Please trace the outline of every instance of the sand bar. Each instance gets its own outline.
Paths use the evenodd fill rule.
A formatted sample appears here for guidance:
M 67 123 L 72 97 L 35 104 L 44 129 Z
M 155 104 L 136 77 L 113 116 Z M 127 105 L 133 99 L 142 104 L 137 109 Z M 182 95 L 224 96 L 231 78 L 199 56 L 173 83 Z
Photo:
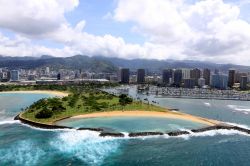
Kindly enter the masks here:
M 0 92 L 0 94 L 13 93 L 13 94 L 20 93 L 35 94 L 43 94 L 54 95 L 60 97 L 68 96 L 70 94 L 66 92 L 47 90 L 33 90 L 31 91 L 8 91 Z
M 113 111 L 109 112 L 104 112 L 94 113 L 79 115 L 70 118 L 73 119 L 89 118 L 104 117 L 163 117 L 167 118 L 185 120 L 190 121 L 207 125 L 211 126 L 220 124 L 221 122 L 214 120 L 198 117 L 183 113 L 171 111 L 162 112 L 146 111 Z

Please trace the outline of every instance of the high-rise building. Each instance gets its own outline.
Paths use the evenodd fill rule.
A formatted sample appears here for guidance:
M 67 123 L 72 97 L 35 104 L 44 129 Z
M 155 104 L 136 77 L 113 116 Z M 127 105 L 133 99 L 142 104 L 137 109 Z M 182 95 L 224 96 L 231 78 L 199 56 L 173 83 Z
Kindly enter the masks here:
M 61 73 L 58 73 L 57 76 L 57 80 L 61 80 Z
M 219 74 L 219 69 L 215 69 L 214 72 L 214 74 Z
M 195 84 L 195 80 L 193 79 L 183 79 L 184 84 L 184 88 L 194 88 Z
M 137 83 L 140 84 L 145 83 L 145 69 L 138 69 L 137 72 Z
M 128 84 L 129 82 L 129 77 L 130 73 L 128 68 L 123 68 L 121 69 L 120 70 L 120 75 L 119 73 L 120 79 L 120 83 Z
M 10 80 L 13 81 L 19 81 L 19 71 L 17 70 L 11 70 L 10 75 Z
M 203 78 L 199 78 L 198 81 L 198 86 L 202 88 L 203 87 L 205 86 L 205 79 Z
M 240 89 L 242 90 L 246 90 L 247 88 L 247 76 L 242 76 L 240 82 Z
M 0 81 L 2 81 L 3 77 L 3 72 L 0 72 Z
M 229 69 L 228 80 L 228 85 L 231 89 L 232 88 L 235 82 L 235 69 Z
M 11 77 L 11 72 L 9 71 L 7 71 L 5 77 L 4 77 L 6 82 L 10 81 Z
M 169 80 L 173 79 L 173 70 L 171 69 L 164 69 L 163 72 L 162 76 L 162 80 L 164 84 L 169 84 L 172 82 Z
M 198 86 L 198 80 L 201 76 L 201 71 L 199 69 L 195 68 L 196 69 L 192 69 L 190 72 L 190 78 L 195 80 L 195 86 Z
M 211 87 L 219 89 L 227 89 L 228 81 L 228 77 L 227 75 L 219 74 L 213 74 L 211 77 Z
M 50 68 L 48 67 L 46 67 L 45 72 L 46 75 L 49 75 L 50 73 Z
M 237 72 L 235 74 L 235 83 L 240 83 L 241 81 L 241 77 L 243 76 L 247 76 L 247 73 Z
M 249 81 L 250 83 L 250 72 L 247 72 L 248 83 Z
M 11 72 L 9 71 L 3 71 L 2 73 L 2 77 L 1 81 L 3 82 L 7 82 L 10 81 L 11 76 Z
M 205 85 L 210 85 L 210 79 L 211 71 L 208 69 L 204 69 L 203 72 L 203 77 L 205 80 Z
M 178 87 L 180 87 L 182 82 L 182 70 L 180 69 L 176 69 L 174 72 L 174 85 Z
M 190 79 L 190 69 L 182 69 L 182 79 Z

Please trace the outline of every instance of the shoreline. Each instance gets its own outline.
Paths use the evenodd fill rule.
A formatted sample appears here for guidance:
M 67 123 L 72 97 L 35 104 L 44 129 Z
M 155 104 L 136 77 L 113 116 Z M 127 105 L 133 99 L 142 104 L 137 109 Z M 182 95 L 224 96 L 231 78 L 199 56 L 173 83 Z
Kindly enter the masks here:
M 204 124 L 210 126 L 212 126 L 220 124 L 221 122 L 214 120 L 204 118 L 191 115 L 177 112 L 165 111 L 167 112 L 159 112 L 153 111 L 155 112 L 145 111 L 112 111 L 108 112 L 102 112 L 94 113 L 79 115 L 74 116 L 69 118 L 70 119 L 76 119 L 93 118 L 104 117 L 102 118 L 109 117 L 160 117 L 174 119 L 184 120 L 188 121 L 193 122 Z
M 29 94 L 43 94 L 54 95 L 58 97 L 64 97 L 69 95 L 69 93 L 60 91 L 46 90 L 30 90 L 24 91 L 26 90 L 23 90 L 19 91 L 4 91 L 0 92 L 0 94 L 22 94 L 20 93 Z
M 231 130 L 238 131 L 245 134 L 250 135 L 250 130 L 246 128 L 244 128 L 237 126 L 231 125 L 224 123 L 219 123 L 207 127 L 203 127 L 198 129 L 192 129 L 189 131 L 183 130 L 179 130 L 167 132 L 160 132 L 156 131 L 152 132 L 153 131 L 136 132 L 128 133 L 128 137 L 133 137 L 152 136 L 161 136 L 165 134 L 166 134 L 171 137 L 194 134 L 197 133 L 202 133 L 207 131 L 218 130 Z M 99 133 L 99 137 L 125 137 L 125 133 L 115 132 L 105 132 L 104 129 L 100 128 L 75 128 L 64 126 L 57 125 L 53 124 L 45 124 L 32 121 L 22 118 L 19 113 L 14 119 L 15 120 L 19 120 L 22 122 L 21 123 L 29 125 L 35 127 L 45 129 L 66 129 L 83 130 L 94 131 Z

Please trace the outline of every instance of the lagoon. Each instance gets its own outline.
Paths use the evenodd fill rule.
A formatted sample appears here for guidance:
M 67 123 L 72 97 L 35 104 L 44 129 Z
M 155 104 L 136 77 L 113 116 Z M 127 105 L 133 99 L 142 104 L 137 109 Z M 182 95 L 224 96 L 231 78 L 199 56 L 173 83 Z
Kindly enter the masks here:
M 145 117 L 141 116 L 143 117 L 109 117 L 97 118 L 75 119 L 68 119 L 57 122 L 56 124 L 66 126 L 78 128 L 82 127 L 91 128 L 101 128 L 105 130 L 103 131 L 110 132 L 128 132 L 126 133 L 135 132 L 154 132 L 152 131 L 166 132 L 175 131 L 181 129 L 193 129 L 205 127 L 206 125 L 189 121 L 176 119 L 153 117 Z
M 64 130 L 43 130 L 34 128 L 21 124 L 17 121 L 11 119 L 21 110 L 40 98 L 49 97 L 43 94 L 38 95 L 28 94 L 0 94 L 0 99 L 1 107 L 0 112 L 1 116 L 0 121 L 0 165 L 6 166 L 11 165 L 16 166 L 23 165 L 31 166 L 39 165 L 43 166 L 62 165 L 109 165 L 113 166 L 144 165 L 156 166 L 161 165 L 218 165 L 222 166 L 233 165 L 249 165 L 250 159 L 250 137 L 239 132 L 233 131 L 211 131 L 200 134 L 195 134 L 187 136 L 173 137 L 161 136 L 153 137 L 131 138 L 106 138 L 98 137 L 99 133 L 90 131 Z M 249 108 L 249 102 L 237 102 L 233 103 L 229 101 L 226 103 L 219 101 L 194 100 L 190 99 L 180 100 L 162 99 L 161 104 L 169 107 L 178 108 L 184 112 L 205 117 L 217 119 L 224 119 L 234 123 L 238 123 L 249 126 L 249 115 L 242 111 L 234 112 L 239 108 L 233 107 L 229 107 L 226 105 L 236 105 L 245 110 Z M 172 121 L 168 121 L 167 124 L 175 124 L 172 126 L 167 125 L 167 128 L 161 128 L 167 119 L 157 122 L 151 119 L 146 119 L 142 118 L 138 126 L 140 130 L 150 126 L 153 129 L 167 129 L 172 127 L 175 129 L 182 129 L 183 125 L 187 128 L 191 123 Z M 111 119 L 116 125 L 111 129 L 126 131 L 132 127 L 134 120 L 129 124 L 130 119 L 121 119 Z M 70 125 L 81 126 L 84 124 L 95 125 L 104 124 L 108 129 L 111 124 L 100 118 L 92 122 L 88 121 L 82 122 L 81 120 L 73 123 L 69 122 Z M 210 107 L 202 102 L 211 103 Z M 150 123 L 143 125 L 147 120 Z M 156 127 L 160 124 L 160 128 Z

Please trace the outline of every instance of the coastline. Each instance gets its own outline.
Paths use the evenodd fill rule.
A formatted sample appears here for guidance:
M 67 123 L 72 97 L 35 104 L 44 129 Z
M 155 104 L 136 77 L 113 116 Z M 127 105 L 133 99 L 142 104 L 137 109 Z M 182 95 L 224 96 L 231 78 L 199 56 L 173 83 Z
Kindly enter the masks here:
M 86 114 L 70 117 L 70 119 L 79 119 L 86 118 L 109 117 L 161 117 L 173 119 L 177 119 L 189 121 L 204 124 L 210 126 L 212 126 L 220 124 L 221 122 L 214 120 L 204 118 L 200 117 L 194 116 L 187 114 L 176 112 L 166 111 L 166 112 L 140 111 L 112 111 L 108 112 L 102 112 Z
M 249 129 L 224 123 L 214 121 L 214 120 L 205 119 L 197 117 L 194 118 L 202 119 L 206 122 L 208 123 L 209 122 L 214 124 L 209 126 L 197 129 L 191 129 L 190 131 L 182 130 L 173 131 L 164 133 L 165 132 L 154 132 L 150 131 L 142 132 L 133 132 L 128 134 L 128 137 L 132 137 L 151 136 L 161 136 L 165 134 L 166 134 L 171 137 L 174 137 L 184 135 L 188 135 L 198 133 L 202 133 L 207 131 L 216 130 L 233 130 L 241 132 L 250 135 L 250 131 Z M 22 122 L 21 123 L 29 125 L 35 127 L 45 129 L 68 129 L 85 130 L 98 132 L 100 137 L 125 137 L 125 133 L 115 132 L 106 132 L 101 128 L 75 128 L 64 126 L 52 124 L 48 124 L 40 123 L 28 120 L 21 117 L 21 113 L 14 118 L 14 120 L 19 120 Z
M 35 94 L 45 94 L 54 95 L 58 97 L 64 97 L 69 95 L 69 93 L 65 92 L 58 91 L 48 90 L 30 90 L 24 91 L 26 90 L 22 90 L 20 91 L 6 91 L 0 92 L 0 94 L 4 94 L 11 93 L 13 94 L 18 93 Z

